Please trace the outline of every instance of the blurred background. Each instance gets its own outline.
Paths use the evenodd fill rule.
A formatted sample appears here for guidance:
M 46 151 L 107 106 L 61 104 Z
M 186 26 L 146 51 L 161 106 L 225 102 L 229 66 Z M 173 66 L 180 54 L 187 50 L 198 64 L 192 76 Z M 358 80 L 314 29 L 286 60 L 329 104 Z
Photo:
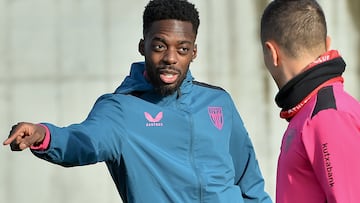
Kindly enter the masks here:
M 138 42 L 142 35 L 142 12 L 148 0 L 0 0 L 0 127 L 1 141 L 6 138 L 12 125 L 20 121 L 40 122 L 45 121 L 62 126 L 80 122 L 85 118 L 97 98 L 104 93 L 113 92 L 128 73 L 131 62 L 144 60 L 137 51 Z M 276 166 L 282 134 L 287 124 L 284 120 L 279 118 L 279 109 L 274 102 L 274 97 L 277 92 L 277 88 L 264 67 L 261 46 L 259 39 L 259 19 L 268 0 L 193 0 L 200 13 L 201 23 L 198 36 L 198 56 L 191 66 L 192 73 L 197 80 L 223 87 L 231 94 L 243 119 L 253 141 L 266 184 L 266 188 L 274 200 Z M 104 163 L 88 166 L 72 168 L 63 168 L 36 158 L 28 151 L 11 153 L 8 147 L 0 147 L 0 202 L 9 203 L 25 202 L 30 203 L 106 203 L 121 202 L 118 194 Z M 360 96 L 359 78 L 360 74 L 360 2 L 356 0 L 320 0 L 327 18 L 329 34 L 332 38 L 332 48 L 340 51 L 348 65 L 345 75 L 345 88 L 356 97 Z

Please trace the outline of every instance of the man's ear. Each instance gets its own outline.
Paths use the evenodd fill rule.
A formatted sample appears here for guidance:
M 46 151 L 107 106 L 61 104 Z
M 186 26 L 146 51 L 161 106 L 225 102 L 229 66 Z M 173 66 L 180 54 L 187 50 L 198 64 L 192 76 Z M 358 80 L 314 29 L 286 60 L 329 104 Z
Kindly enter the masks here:
M 277 44 L 272 41 L 266 41 L 264 45 L 265 51 L 267 51 L 269 55 L 270 55 L 272 60 L 272 63 L 276 68 L 279 64 L 279 50 Z
M 192 55 L 192 62 L 197 56 L 197 44 L 195 44 L 194 47 Z
M 145 55 L 144 46 L 144 40 L 142 39 L 141 38 L 138 44 L 138 49 L 139 53 L 143 56 Z
M 329 51 L 331 46 L 331 38 L 332 37 L 328 36 L 326 38 L 326 51 Z

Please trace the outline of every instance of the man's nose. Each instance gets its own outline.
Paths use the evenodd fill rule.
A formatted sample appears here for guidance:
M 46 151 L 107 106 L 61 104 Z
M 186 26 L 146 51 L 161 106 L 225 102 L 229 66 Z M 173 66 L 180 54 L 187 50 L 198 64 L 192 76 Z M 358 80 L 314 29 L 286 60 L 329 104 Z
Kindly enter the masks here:
M 168 64 L 176 64 L 178 59 L 177 58 L 177 50 L 172 49 L 168 49 L 165 53 L 164 58 L 163 56 L 163 61 L 167 63 Z

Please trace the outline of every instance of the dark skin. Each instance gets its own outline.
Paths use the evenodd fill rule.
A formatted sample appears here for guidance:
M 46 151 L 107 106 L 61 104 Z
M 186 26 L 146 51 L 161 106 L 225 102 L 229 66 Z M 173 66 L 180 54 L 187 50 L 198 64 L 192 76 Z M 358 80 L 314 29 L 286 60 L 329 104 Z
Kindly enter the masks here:
M 44 139 L 46 131 L 45 128 L 39 125 L 30 123 L 22 122 L 14 126 L 13 126 L 8 139 L 6 139 L 3 143 L 3 145 L 10 145 L 12 151 L 21 151 L 31 146 L 35 146 L 41 143 Z
M 196 36 L 191 23 L 177 20 L 161 20 L 153 23 L 148 32 L 144 34 L 144 39 L 141 39 L 139 43 L 139 51 L 145 58 L 147 76 L 149 80 L 160 94 L 164 96 L 170 95 L 177 91 L 186 76 L 190 64 L 197 54 L 197 47 L 195 43 Z M 13 127 L 8 138 L 3 143 L 3 145 L 10 145 L 12 151 L 21 151 L 32 146 L 36 146 L 42 143 L 45 137 L 46 131 L 44 127 L 37 124 L 23 122 L 13 126 Z
M 139 51 L 145 58 L 147 75 L 150 81 L 159 92 L 161 95 L 166 96 L 172 94 L 177 90 L 186 76 L 189 66 L 193 59 L 195 59 L 197 54 L 197 47 L 195 43 L 196 36 L 191 23 L 177 20 L 159 20 L 161 21 L 154 22 L 148 32 L 144 34 L 144 39 L 140 40 L 139 45 Z

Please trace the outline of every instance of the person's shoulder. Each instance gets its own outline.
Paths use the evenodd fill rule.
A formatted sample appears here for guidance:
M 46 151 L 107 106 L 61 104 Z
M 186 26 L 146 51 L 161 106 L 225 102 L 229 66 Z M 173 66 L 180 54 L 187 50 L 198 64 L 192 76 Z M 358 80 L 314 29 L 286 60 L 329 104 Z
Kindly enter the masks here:
M 352 96 L 348 93 L 344 91 L 343 86 L 342 84 L 337 84 L 333 85 L 327 86 L 319 90 L 316 96 L 316 98 L 313 109 L 312 116 L 313 117 L 319 113 L 319 112 L 327 110 L 334 110 L 340 112 L 340 111 L 353 113 L 354 112 L 360 112 L 360 103 Z
M 191 82 L 196 86 L 197 86 L 210 89 L 218 90 L 226 92 L 222 87 L 217 86 L 202 82 L 196 81 L 195 80 Z
M 194 87 L 196 87 L 197 91 L 195 91 L 199 94 L 202 94 L 211 95 L 215 97 L 228 98 L 228 100 L 232 100 L 232 99 L 228 91 L 223 88 L 219 86 L 218 86 L 203 82 L 200 82 L 195 80 L 193 81 L 192 82 Z
M 105 102 L 120 102 L 120 100 L 124 100 L 125 97 L 126 99 L 128 95 L 126 94 L 109 93 L 108 93 L 106 93 L 101 95 L 97 98 L 96 103 Z

